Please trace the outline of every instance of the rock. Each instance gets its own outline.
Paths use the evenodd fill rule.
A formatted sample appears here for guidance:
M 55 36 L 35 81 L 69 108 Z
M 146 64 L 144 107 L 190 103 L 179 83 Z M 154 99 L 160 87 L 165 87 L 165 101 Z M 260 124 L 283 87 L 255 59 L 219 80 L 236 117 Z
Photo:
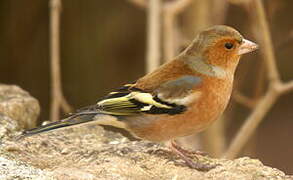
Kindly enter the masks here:
M 208 157 L 200 156 L 198 160 L 213 164 L 221 164 L 208 172 L 202 172 L 186 167 L 182 161 L 176 158 L 162 145 L 144 141 L 131 141 L 127 139 L 119 134 L 107 131 L 93 123 L 86 125 L 73 127 L 48 133 L 25 138 L 20 141 L 8 141 L 1 146 L 0 150 L 9 154 L 12 160 L 20 161 L 35 168 L 44 170 L 52 177 L 56 179 L 79 179 L 83 180 L 100 179 L 114 180 L 119 179 L 138 179 L 142 180 L 155 179 L 169 180 L 170 179 L 186 180 L 195 179 L 232 179 L 258 180 L 277 179 L 283 180 L 286 179 L 293 179 L 293 176 L 287 176 L 281 171 L 264 165 L 258 160 L 245 157 L 234 160 L 216 159 L 212 159 Z
M 0 84 L 0 114 L 4 115 L 12 119 L 17 122 L 18 126 L 18 128 L 24 129 L 25 128 L 30 128 L 35 127 L 37 120 L 37 118 L 40 112 L 40 107 L 38 101 L 27 93 L 27 92 L 23 90 L 17 86 L 11 85 L 6 85 Z
M 54 179 L 49 175 L 49 174 L 44 171 L 27 165 L 22 162 L 16 162 L 18 161 L 8 159 L 4 157 L 0 157 L 0 179 L 3 180 L 15 180 L 20 179 L 18 180 L 29 179 L 48 180 Z
M 16 131 L 20 129 L 18 123 L 14 120 L 9 117 L 2 114 L 0 114 L 0 140 L 5 140 L 3 139 L 10 138 L 14 135 Z

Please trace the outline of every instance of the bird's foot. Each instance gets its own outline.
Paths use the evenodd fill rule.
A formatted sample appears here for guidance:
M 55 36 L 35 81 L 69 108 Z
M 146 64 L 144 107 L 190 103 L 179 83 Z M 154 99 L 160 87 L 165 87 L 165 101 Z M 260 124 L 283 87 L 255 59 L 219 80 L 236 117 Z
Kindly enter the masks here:
M 187 158 L 189 159 L 184 159 L 185 162 L 187 166 L 193 169 L 195 169 L 201 171 L 208 171 L 216 167 L 217 166 L 219 165 L 215 164 L 209 164 L 197 161 L 192 161 L 194 160 Z
M 185 161 L 186 165 L 190 167 L 191 168 L 201 171 L 208 171 L 216 167 L 219 164 L 213 165 L 205 163 L 199 161 L 198 157 L 195 155 L 199 155 L 199 153 L 197 151 L 193 152 L 188 151 L 180 147 L 174 142 L 172 140 L 170 147 L 172 151 L 182 159 Z M 191 155 L 197 159 L 197 161 L 193 161 L 190 157 Z

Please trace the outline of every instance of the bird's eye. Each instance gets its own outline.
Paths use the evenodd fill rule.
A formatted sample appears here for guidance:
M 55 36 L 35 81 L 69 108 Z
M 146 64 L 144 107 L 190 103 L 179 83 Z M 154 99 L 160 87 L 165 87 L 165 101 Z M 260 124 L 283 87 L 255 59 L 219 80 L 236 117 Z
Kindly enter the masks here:
M 228 49 L 232 49 L 234 45 L 232 43 L 228 42 L 226 43 L 225 44 L 225 48 Z

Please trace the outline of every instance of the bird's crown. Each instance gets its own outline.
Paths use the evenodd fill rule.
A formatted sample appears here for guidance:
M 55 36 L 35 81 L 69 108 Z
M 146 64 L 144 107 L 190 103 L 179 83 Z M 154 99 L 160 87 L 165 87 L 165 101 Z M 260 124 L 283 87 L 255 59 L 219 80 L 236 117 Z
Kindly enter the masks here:
M 189 53 L 193 54 L 197 53 L 203 53 L 209 48 L 215 45 L 217 42 L 222 41 L 227 41 L 227 45 L 225 43 L 224 46 L 228 46 L 225 49 L 229 49 L 230 45 L 232 50 L 234 43 L 241 44 L 243 40 L 243 37 L 238 31 L 231 27 L 223 25 L 216 25 L 204 30 L 199 33 L 192 43 L 187 49 Z

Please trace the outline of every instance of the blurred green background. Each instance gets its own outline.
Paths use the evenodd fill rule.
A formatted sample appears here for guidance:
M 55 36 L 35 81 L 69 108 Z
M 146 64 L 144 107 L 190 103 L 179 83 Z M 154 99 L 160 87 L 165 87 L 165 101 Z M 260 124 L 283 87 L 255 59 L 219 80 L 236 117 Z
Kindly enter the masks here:
M 145 74 L 146 24 L 146 11 L 125 0 L 63 0 L 61 20 L 61 56 L 62 82 L 64 94 L 71 105 L 76 108 L 95 103 L 98 98 L 124 83 L 130 82 Z M 0 83 L 16 84 L 28 91 L 40 101 L 42 110 L 39 122 L 49 119 L 50 91 L 50 83 L 49 14 L 48 1 L 32 0 L 1 0 L 0 6 Z M 247 155 L 260 159 L 266 164 L 280 169 L 288 173 L 293 173 L 293 93 L 291 92 L 281 97 L 273 107 L 248 144 L 247 148 L 242 155 Z M 265 0 L 265 5 L 272 34 L 279 71 L 284 81 L 293 79 L 293 50 L 293 10 L 293 0 Z M 253 9 L 248 10 L 234 3 L 228 3 L 223 23 L 233 26 L 249 39 L 257 41 L 257 33 L 253 33 L 251 18 L 254 18 Z M 242 60 L 236 75 L 236 80 L 241 82 L 241 91 L 248 96 L 252 94 L 252 89 L 256 85 L 255 76 L 263 64 L 259 52 L 245 56 Z M 197 31 L 201 28 L 195 16 L 198 16 L 195 5 L 192 5 L 179 15 L 178 21 L 179 26 L 187 41 L 191 41 Z M 227 138 L 231 139 L 237 131 L 251 110 L 232 101 L 229 107 L 233 106 L 234 113 L 230 113 L 229 122 L 226 128 Z M 219 16 L 212 11 L 216 7 L 211 6 L 204 19 L 210 20 L 210 24 L 216 23 L 212 19 Z M 194 3 L 201 4 L 198 0 Z

